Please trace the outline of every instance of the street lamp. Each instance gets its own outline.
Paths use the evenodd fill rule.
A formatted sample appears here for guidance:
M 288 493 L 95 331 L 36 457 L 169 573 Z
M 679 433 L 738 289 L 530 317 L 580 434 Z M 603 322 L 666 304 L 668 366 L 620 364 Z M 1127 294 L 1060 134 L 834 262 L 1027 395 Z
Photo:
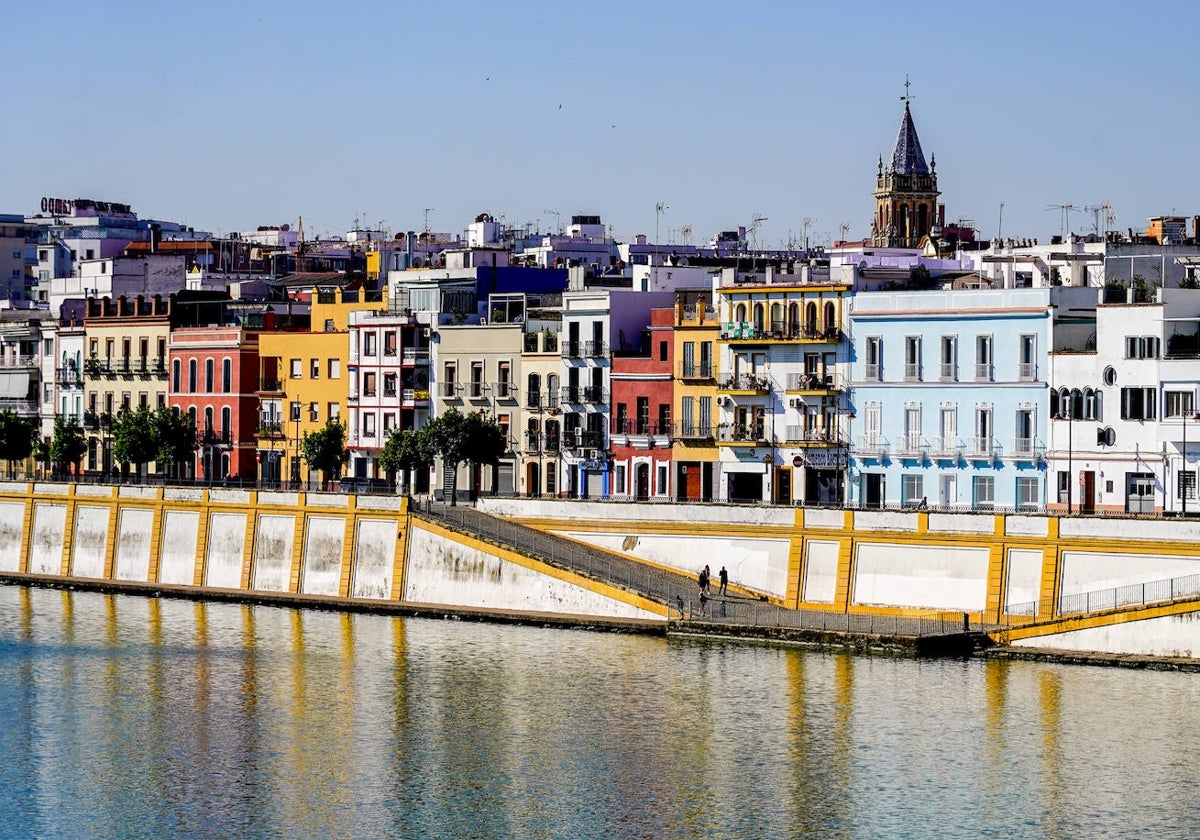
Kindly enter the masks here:
M 1071 394 L 1067 399 L 1067 408 L 1064 416 L 1061 404 L 1060 412 L 1054 415 L 1055 420 L 1066 420 L 1068 427 L 1068 469 L 1067 494 L 1068 516 L 1072 513 L 1073 453 L 1073 408 L 1074 398 Z

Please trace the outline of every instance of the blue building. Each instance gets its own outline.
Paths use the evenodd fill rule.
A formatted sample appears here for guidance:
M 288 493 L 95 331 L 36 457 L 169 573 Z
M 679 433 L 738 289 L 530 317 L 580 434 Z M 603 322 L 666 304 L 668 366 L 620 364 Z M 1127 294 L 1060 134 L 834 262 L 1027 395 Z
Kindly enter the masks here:
M 1046 499 L 1046 448 L 1049 402 L 1047 354 L 1052 347 L 1057 303 L 1087 289 L 1027 289 L 858 292 L 850 315 L 852 412 L 855 434 L 850 461 L 850 504 L 870 507 L 927 505 L 955 509 L 1043 509 Z

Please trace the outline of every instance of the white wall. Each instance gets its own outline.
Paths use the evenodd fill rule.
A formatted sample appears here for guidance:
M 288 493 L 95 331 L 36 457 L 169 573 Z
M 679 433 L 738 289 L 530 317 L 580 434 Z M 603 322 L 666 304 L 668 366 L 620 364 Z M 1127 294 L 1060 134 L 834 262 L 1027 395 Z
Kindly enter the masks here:
M 311 516 L 307 518 L 301 585 L 301 591 L 306 594 L 338 596 L 342 561 L 345 526 L 345 519 L 341 517 L 319 517 Z
M 373 519 L 359 518 L 356 540 L 353 578 L 351 584 L 351 596 L 362 598 L 389 599 L 393 582 L 397 536 L 400 525 L 396 520 Z
M 29 571 L 35 574 L 61 574 L 66 517 L 66 504 L 37 502 L 34 509 L 33 534 L 30 556 Z
M 1172 555 L 1138 555 L 1096 552 L 1063 551 L 1062 555 L 1061 596 L 1066 596 L 1129 585 L 1153 582 L 1200 574 L 1200 558 Z
M 19 571 L 24 533 L 24 504 L 11 502 L 0 503 L 0 571 L 11 572 Z
M 945 547 L 925 545 L 893 545 L 877 543 L 858 543 L 853 584 L 853 604 L 948 610 L 978 611 L 985 609 L 989 552 L 987 548 Z
M 802 602 L 832 603 L 836 593 L 837 569 L 840 545 L 837 541 L 807 540 L 806 545 L 806 555 L 804 567 L 804 580 Z
M 150 544 L 154 518 L 154 510 L 146 508 L 122 508 L 119 515 L 118 540 L 115 553 L 114 579 L 142 582 L 148 581 L 151 548 Z
M 1182 614 L 1102 626 L 1018 640 L 1012 643 L 1015 647 L 1040 648 L 1086 652 L 1102 652 L 1116 654 L 1177 657 L 1194 657 L 1200 655 L 1200 613 Z
M 243 565 L 243 554 L 247 520 L 247 513 L 213 513 L 210 517 L 205 582 L 206 586 L 237 589 L 241 587 L 241 573 Z
M 664 617 L 500 558 L 478 549 L 462 545 L 426 530 L 415 520 L 411 529 L 404 600 L 420 603 L 608 617 L 621 617 L 662 621 Z
M 1007 575 L 1005 587 L 1005 607 L 1009 608 L 1015 605 L 1027 604 L 1039 601 L 1041 575 L 1044 559 L 1044 552 L 1039 549 L 1010 549 L 1008 554 Z
M 288 592 L 295 531 L 295 515 L 260 515 L 258 519 L 254 553 L 254 561 L 251 585 L 252 589 L 279 592 Z
M 181 510 L 165 510 L 160 555 L 159 582 L 167 584 L 193 585 L 194 581 L 199 530 L 199 513 L 195 511 Z

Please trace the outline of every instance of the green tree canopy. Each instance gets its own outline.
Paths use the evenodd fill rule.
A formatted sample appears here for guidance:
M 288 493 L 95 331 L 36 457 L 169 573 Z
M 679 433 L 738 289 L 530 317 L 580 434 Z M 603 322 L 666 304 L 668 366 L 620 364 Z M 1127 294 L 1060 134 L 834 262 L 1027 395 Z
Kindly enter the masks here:
M 494 420 L 480 412 L 464 415 L 453 408 L 427 424 L 428 432 L 436 450 L 443 460 L 443 469 L 451 471 L 452 478 L 451 493 L 451 504 L 456 504 L 457 480 L 457 469 L 462 462 L 495 465 L 507 447 L 507 441 L 503 431 Z
M 36 419 L 19 416 L 9 409 L 4 409 L 0 414 L 0 457 L 8 463 L 8 472 L 11 477 L 14 462 L 26 460 L 33 452 L 36 430 Z
M 340 469 L 347 456 L 347 451 L 345 446 L 346 428 L 339 422 L 331 417 L 322 429 L 315 432 L 305 433 L 301 442 L 301 453 L 310 468 L 322 471 L 327 482 L 336 479 L 340 473 Z
M 150 419 L 155 452 L 154 460 L 158 463 L 161 472 L 164 468 L 171 471 L 181 462 L 192 458 L 197 446 L 195 425 L 191 414 L 166 406 L 159 406 L 152 413 Z
M 147 406 L 141 405 L 134 409 L 123 408 L 118 412 L 112 422 L 113 454 L 115 460 L 124 465 L 133 464 L 139 468 L 150 461 L 154 460 L 157 452 L 151 412 Z
M 437 455 L 436 445 L 430 433 L 430 423 L 419 429 L 395 430 L 389 437 L 379 457 L 379 465 L 390 477 L 399 472 L 413 473 L 423 469 L 428 470 L 435 460 Z M 406 487 L 411 487 L 411 477 L 406 482 Z
M 73 417 L 60 415 L 55 418 L 54 433 L 50 446 L 49 456 L 51 461 L 63 465 L 73 465 L 76 475 L 80 474 L 82 458 L 87 451 L 87 444 L 83 429 Z

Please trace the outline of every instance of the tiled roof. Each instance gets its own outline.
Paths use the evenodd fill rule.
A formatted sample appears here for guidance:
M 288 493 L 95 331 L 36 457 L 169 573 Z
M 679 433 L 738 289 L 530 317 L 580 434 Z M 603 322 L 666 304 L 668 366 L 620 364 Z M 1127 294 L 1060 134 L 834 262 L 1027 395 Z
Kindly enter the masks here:
M 891 170 L 900 174 L 928 174 L 929 172 L 912 119 L 909 107 L 906 102 L 904 113 L 896 139 L 892 155 Z

